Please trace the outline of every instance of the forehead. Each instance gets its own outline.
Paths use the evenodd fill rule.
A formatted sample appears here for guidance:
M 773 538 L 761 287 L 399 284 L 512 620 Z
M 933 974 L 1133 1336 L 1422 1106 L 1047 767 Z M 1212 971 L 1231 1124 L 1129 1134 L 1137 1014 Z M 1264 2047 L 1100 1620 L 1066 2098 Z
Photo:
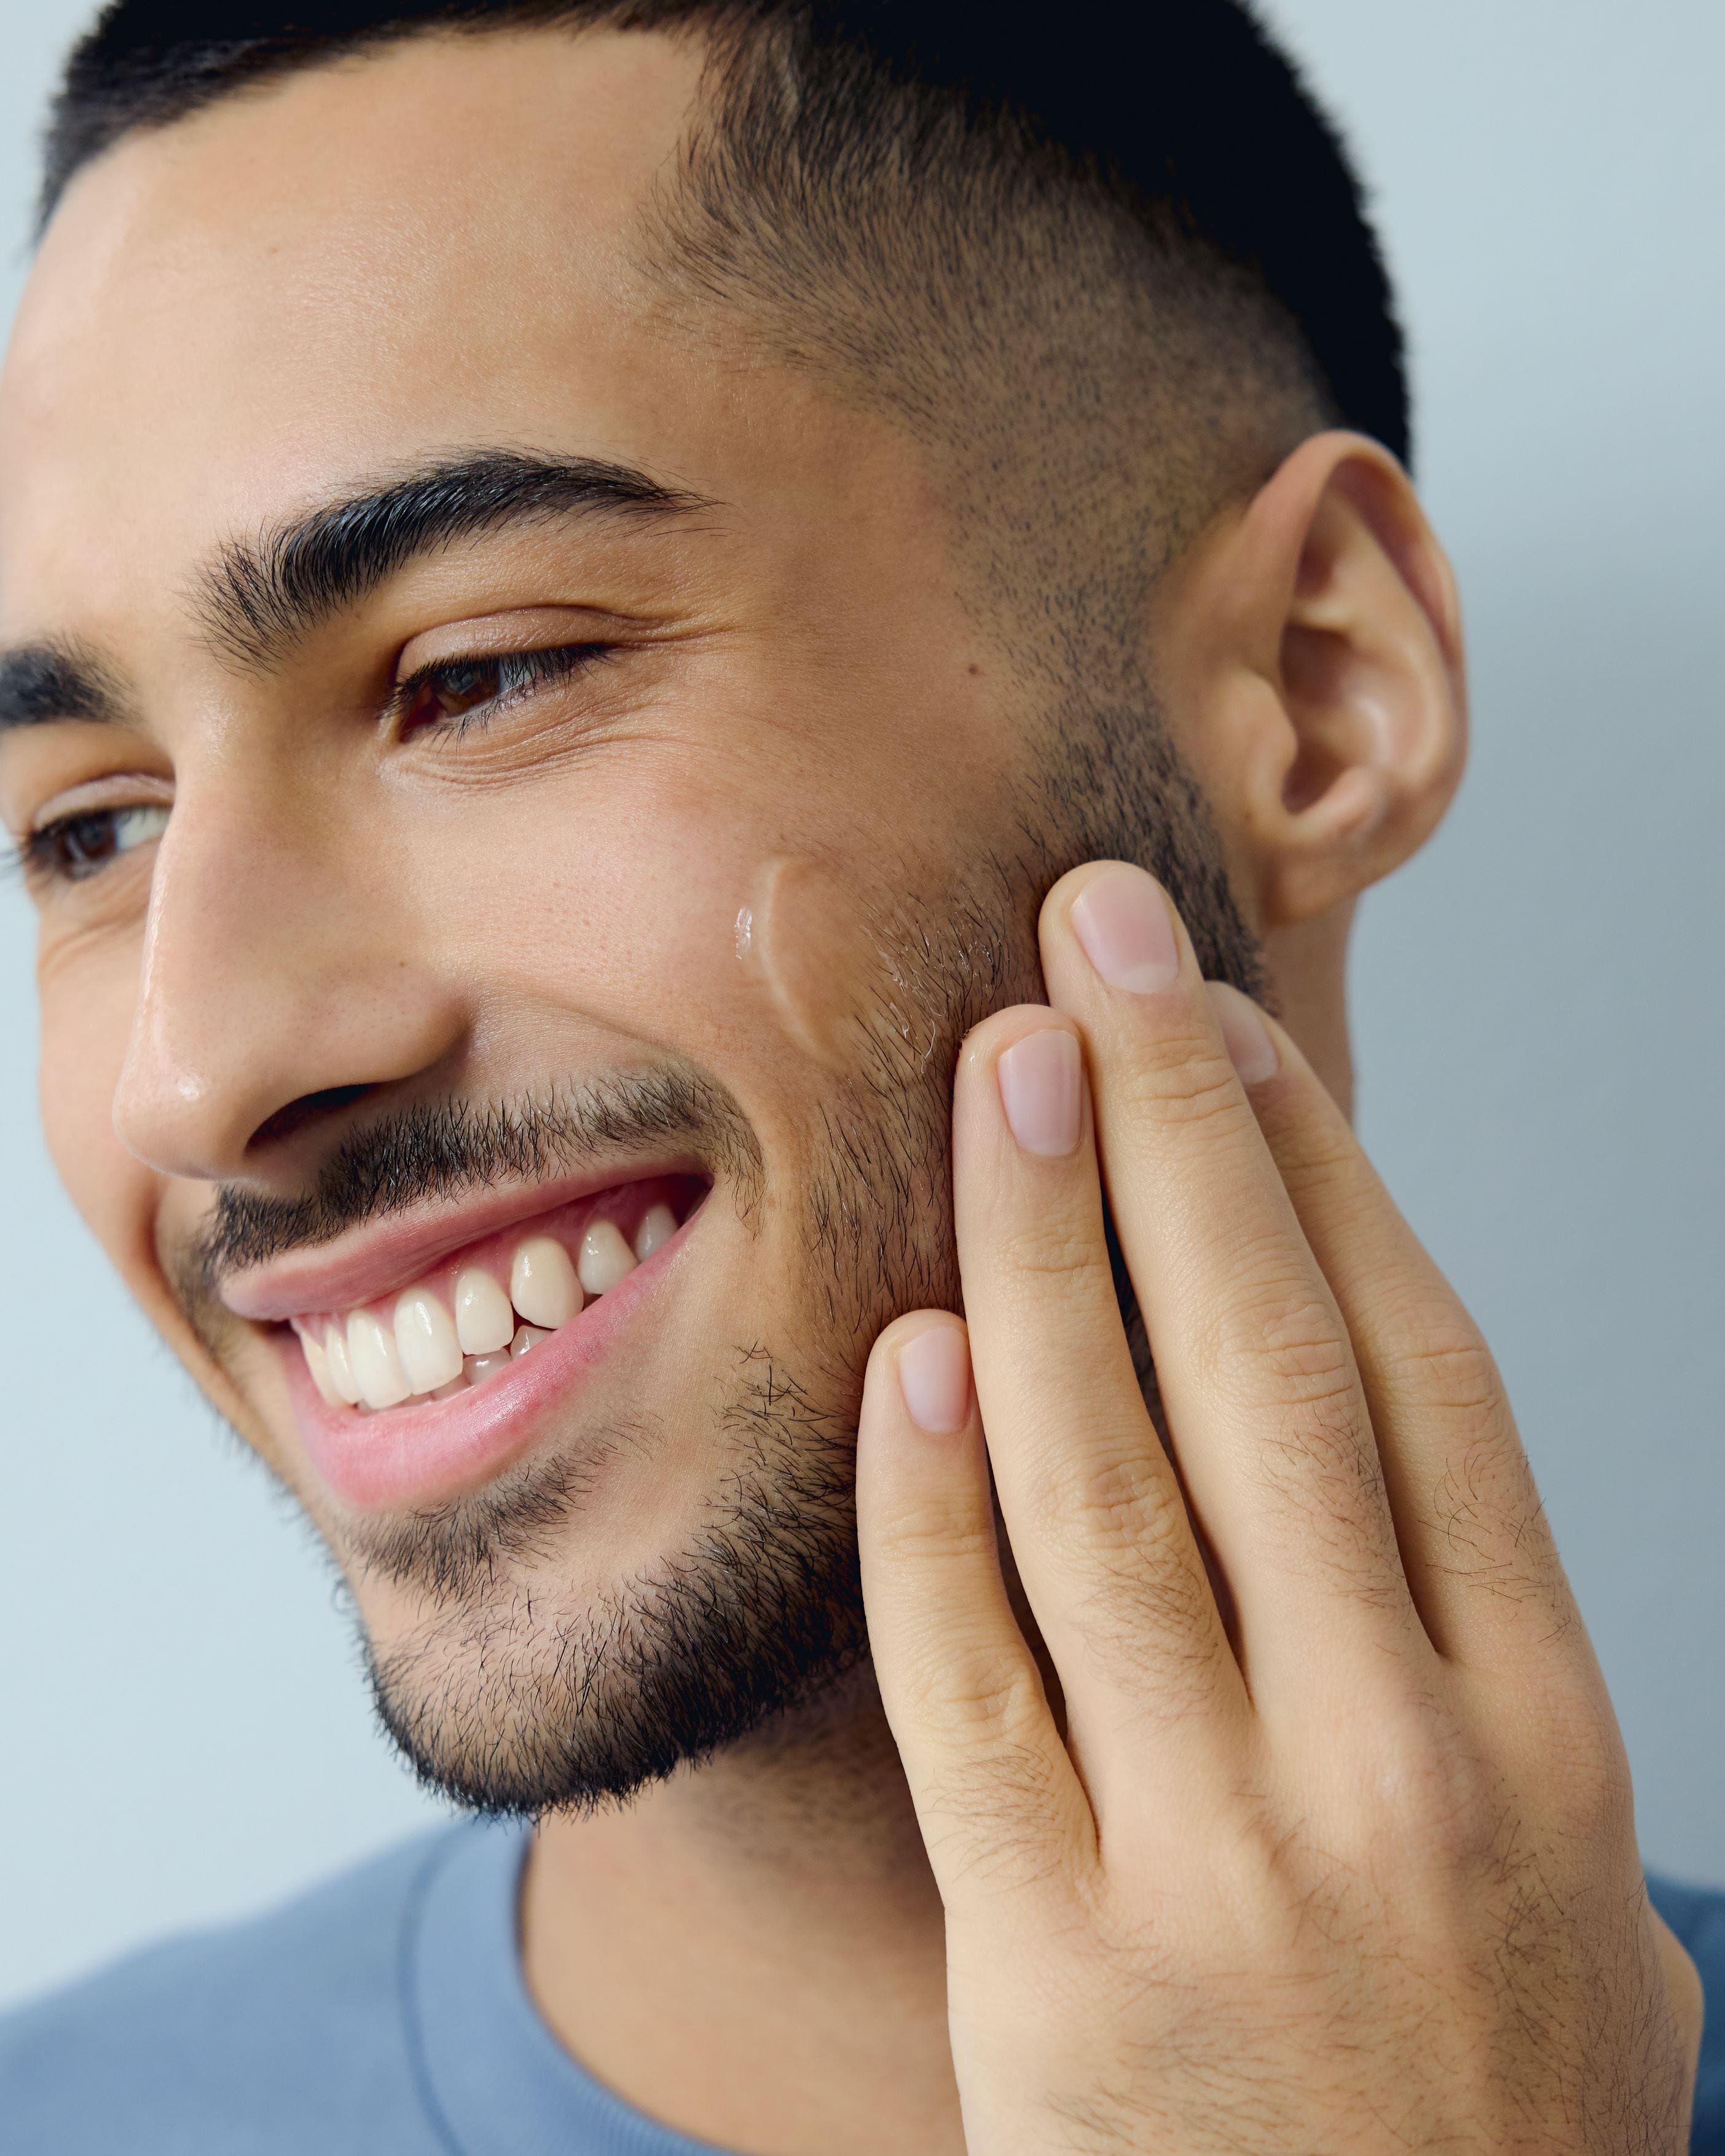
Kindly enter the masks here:
M 0 390 L 0 613 L 13 623 L 91 570 L 93 553 L 146 582 L 163 561 L 201 553 L 212 533 L 248 531 L 357 472 L 386 470 L 394 458 L 517 436 L 525 443 L 600 454 L 655 435 L 660 454 L 676 455 L 668 346 L 644 329 L 630 242 L 656 179 L 674 156 L 700 74 L 699 50 L 655 34 L 540 33 L 463 38 L 424 37 L 231 96 L 184 122 L 131 136 L 75 180 L 49 229 L 22 305 Z

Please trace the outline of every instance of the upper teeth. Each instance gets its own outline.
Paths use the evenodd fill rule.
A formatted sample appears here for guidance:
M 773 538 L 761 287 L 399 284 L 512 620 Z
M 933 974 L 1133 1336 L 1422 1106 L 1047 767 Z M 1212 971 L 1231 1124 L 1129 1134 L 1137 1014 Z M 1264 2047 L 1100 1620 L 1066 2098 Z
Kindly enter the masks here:
M 577 1292 L 578 1306 L 580 1289 L 595 1296 L 604 1293 L 632 1270 L 638 1260 L 614 1222 L 608 1219 L 589 1224 L 583 1235 L 579 1261 L 579 1289 Z
M 523 1239 L 511 1257 L 507 1291 L 486 1267 L 470 1265 L 456 1276 L 452 1311 L 433 1286 L 423 1282 L 402 1291 L 389 1314 L 368 1306 L 355 1309 L 343 1319 L 302 1322 L 298 1328 L 308 1370 L 325 1402 L 382 1410 L 414 1396 L 447 1392 L 485 1381 L 544 1337 L 580 1313 L 586 1301 L 615 1286 L 675 1233 L 677 1221 L 669 1204 L 655 1204 L 643 1218 L 631 1248 L 618 1223 L 608 1218 L 588 1222 L 576 1261 L 557 1238 L 539 1233 Z
M 439 1298 L 428 1288 L 407 1290 L 399 1298 L 395 1307 L 393 1330 L 407 1393 L 429 1392 L 450 1382 L 461 1373 L 464 1357 L 452 1317 Z
M 464 1270 L 457 1279 L 454 1301 L 454 1322 L 459 1344 L 466 1355 L 483 1355 L 507 1348 L 516 1322 L 509 1296 L 489 1272 L 475 1266 Z
M 377 1409 L 393 1405 L 411 1395 L 415 1387 L 408 1378 L 395 1327 L 386 1326 L 374 1313 L 362 1310 L 352 1312 L 346 1322 L 346 1339 L 352 1374 L 365 1404 Z
M 514 1307 L 530 1325 L 552 1331 L 583 1309 L 583 1287 L 564 1247 L 552 1238 L 541 1235 L 522 1243 L 515 1252 L 511 1266 L 509 1299 Z
M 660 1202 L 651 1208 L 644 1218 L 635 1236 L 634 1249 L 637 1260 L 643 1261 L 665 1242 L 675 1232 L 677 1223 L 671 1207 Z

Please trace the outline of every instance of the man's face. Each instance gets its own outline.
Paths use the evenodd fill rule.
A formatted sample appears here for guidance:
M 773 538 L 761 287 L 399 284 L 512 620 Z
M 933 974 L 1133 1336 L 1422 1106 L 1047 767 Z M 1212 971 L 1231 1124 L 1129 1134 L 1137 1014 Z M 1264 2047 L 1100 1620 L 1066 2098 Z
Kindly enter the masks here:
M 757 360 L 717 322 L 675 325 L 637 274 L 634 229 L 694 92 L 698 59 L 655 38 L 529 36 L 412 42 L 131 139 L 76 182 L 47 241 L 14 337 L 0 411 L 0 633 L 13 660 L 0 788 L 13 832 L 35 834 L 47 1129 L 65 1182 L 131 1285 L 214 1397 L 316 1520 L 352 1583 L 393 1723 L 435 1773 L 492 1797 L 626 1782 L 748 1718 L 857 1650 L 845 1455 L 859 1371 L 875 1328 L 903 1301 L 951 1299 L 943 1103 L 954 1029 L 1025 986 L 1029 942 L 1009 685 L 959 599 L 925 459 L 896 430 Z M 370 1409 L 319 1395 L 303 1339 L 384 1397 L 397 1304 L 418 1289 L 424 1373 L 448 1365 L 451 1322 L 488 1339 L 537 1241 L 542 1340 L 466 1359 L 451 1391 Z M 567 1322 L 569 1266 L 588 1266 L 587 1306 Z M 689 1707 L 691 1657 L 711 1697 Z

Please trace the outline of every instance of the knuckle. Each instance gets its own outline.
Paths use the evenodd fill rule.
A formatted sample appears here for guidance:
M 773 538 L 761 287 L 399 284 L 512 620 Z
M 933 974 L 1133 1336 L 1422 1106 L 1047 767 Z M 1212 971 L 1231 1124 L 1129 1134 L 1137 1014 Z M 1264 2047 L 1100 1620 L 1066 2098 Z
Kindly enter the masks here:
M 1048 1462 L 1029 1494 L 1029 1516 L 1045 1533 L 1057 1534 L 1070 1554 L 1076 1584 L 1072 1614 L 1074 1632 L 1100 1668 L 1123 1673 L 1128 1690 L 1155 1716 L 1185 1711 L 1213 1695 L 1224 1674 L 1217 1659 L 1221 1635 L 1216 1606 L 1173 1472 L 1147 1431 L 1145 1445 L 1120 1444 L 1100 1453 L 1062 1446 Z M 1147 1652 L 1154 1654 L 1154 1684 L 1145 1683 Z
M 1363 1502 L 1376 1508 L 1384 1494 L 1384 1474 L 1351 1342 L 1332 1303 L 1309 1284 L 1266 1279 L 1246 1288 L 1209 1318 L 1199 1362 L 1212 1396 L 1253 1418 L 1255 1468 L 1266 1486 L 1282 1499 L 1296 1501 L 1302 1512 L 1358 1521 Z
M 1238 1086 L 1233 1065 L 1214 1041 L 1199 1034 L 1148 1034 L 1134 1043 L 1132 1059 L 1117 1081 L 1122 1106 L 1141 1117 L 1177 1127 L 1214 1127 L 1256 1133 L 1256 1120 Z
M 1407 1691 L 1391 1685 L 1360 1701 L 1343 1729 L 1330 1732 L 1318 1768 L 1331 1793 L 1325 1843 L 1339 1864 L 1391 1892 L 1417 1893 L 1420 1881 L 1492 1873 L 1501 1864 L 1507 1835 L 1519 1825 L 1519 1810 L 1506 1798 L 1501 1774 L 1436 1691 Z
M 1183 1510 L 1168 1468 L 1147 1424 L 1141 1442 L 1115 1440 L 1090 1446 L 1061 1444 L 1047 1466 L 1041 1491 L 1041 1508 L 1048 1521 L 1076 1526 L 1093 1545 L 1127 1548 L 1141 1558 L 1168 1549 L 1185 1532 Z
M 1312 1097 L 1304 1087 L 1296 1096 L 1285 1096 L 1267 1112 L 1264 1126 L 1281 1173 L 1291 1187 L 1297 1186 L 1300 1194 L 1348 1218 L 1368 1199 L 1371 1171 L 1357 1138 L 1325 1095 L 1322 1117 L 1313 1117 Z
M 1384 1343 L 1407 1380 L 1418 1386 L 1421 1404 L 1430 1409 L 1475 1416 L 1495 1411 L 1503 1398 L 1501 1378 L 1488 1348 L 1461 1306 L 1424 1296 L 1395 1315 Z
M 1488 1861 L 1503 1831 L 1503 1812 L 1491 1775 L 1461 1730 L 1442 1712 L 1427 1705 L 1389 1716 L 1373 1760 L 1368 1832 L 1374 1845 L 1388 1841 L 1428 1862 L 1435 1856 L 1446 1870 Z
M 1529 1847 L 1633 1847 L 1632 1803 L 1626 1758 L 1608 1709 L 1578 1697 L 1572 1712 L 1544 1722 L 1535 1740 L 1473 1724 L 1456 1711 L 1440 1683 L 1364 1702 L 1341 1754 L 1348 1759 L 1340 1803 L 1342 1849 L 1379 1881 L 1399 1880 L 1410 1892 L 1469 1876 L 1497 1887 L 1512 1886 Z
M 1106 1278 L 1111 1296 L 1111 1276 L 1104 1245 L 1094 1222 L 1053 1215 L 1014 1219 L 995 1230 L 993 1262 L 1007 1274 L 1036 1284 L 1081 1289 L 1096 1286 Z
M 1633 1834 L 1633 1794 L 1627 1756 L 1609 1705 L 1598 1683 L 1584 1680 L 1577 1685 L 1553 1686 L 1553 1705 L 1541 1718 L 1537 1758 L 1526 1761 L 1527 1773 L 1538 1774 L 1546 1807 L 1565 1831 L 1579 1840 L 1593 1845 L 1617 1837 L 1628 1838 Z
M 942 1630 L 927 1636 L 921 1658 L 924 1678 L 920 1688 L 926 1704 L 942 1717 L 942 1727 L 969 1747 L 990 1751 L 999 1746 L 1033 1757 L 1039 1750 L 1027 1741 L 1034 1722 L 1048 1712 L 1040 1680 L 1033 1665 L 1018 1656 L 1003 1656 L 983 1640 L 958 1645 Z
M 871 1539 L 878 1553 L 901 1565 L 957 1564 L 969 1567 L 994 1561 L 996 1547 L 992 1520 L 978 1515 L 975 1505 L 956 1502 L 950 1496 L 932 1496 L 901 1500 L 875 1527 Z
M 1425 1404 L 1447 1411 L 1474 1416 L 1493 1410 L 1502 1393 L 1495 1361 L 1481 1340 L 1421 1341 L 1404 1358 L 1424 1380 L 1423 1390 Z
M 1254 1279 L 1248 1256 L 1246 1275 L 1234 1295 L 1219 1307 L 1212 1322 L 1208 1360 L 1212 1371 L 1236 1388 L 1247 1382 L 1280 1402 L 1317 1404 L 1353 1391 L 1357 1380 L 1351 1343 L 1333 1304 L 1309 1282 L 1288 1279 L 1281 1264 L 1265 1265 Z

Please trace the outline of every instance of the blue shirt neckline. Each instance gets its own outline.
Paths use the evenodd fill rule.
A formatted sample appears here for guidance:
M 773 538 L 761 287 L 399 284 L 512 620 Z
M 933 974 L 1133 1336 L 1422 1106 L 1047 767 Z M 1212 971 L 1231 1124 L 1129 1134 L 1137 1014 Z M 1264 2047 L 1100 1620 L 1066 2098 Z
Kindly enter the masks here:
M 655 2123 L 604 2087 L 562 2049 L 541 2016 L 526 1986 L 519 1953 L 518 1895 L 531 1831 L 523 1825 L 471 1822 L 430 1850 L 405 1914 L 402 1938 L 403 2005 L 415 2068 L 429 2112 L 458 2156 L 568 2156 L 572 2146 L 593 2156 L 723 2156 L 714 2147 Z

